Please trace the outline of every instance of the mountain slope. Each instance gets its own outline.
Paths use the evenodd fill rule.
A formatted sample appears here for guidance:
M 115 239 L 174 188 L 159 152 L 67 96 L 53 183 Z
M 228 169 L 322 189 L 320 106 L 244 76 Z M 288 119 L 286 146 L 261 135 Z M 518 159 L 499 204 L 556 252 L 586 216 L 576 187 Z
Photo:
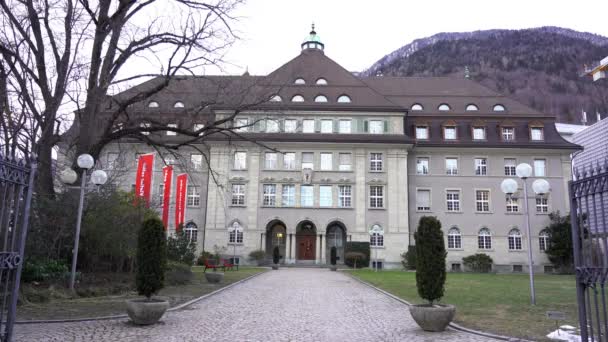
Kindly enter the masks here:
M 544 27 L 524 30 L 493 30 L 458 33 L 440 33 L 430 37 L 417 40 L 385 56 L 363 73 L 367 75 L 416 76 L 449 76 L 464 77 L 466 67 L 472 79 L 544 112 L 557 115 L 559 122 L 580 123 L 582 110 L 586 110 L 588 122 L 595 122 L 597 112 L 602 113 L 602 118 L 608 116 L 608 81 L 604 80 L 596 82 L 579 76 L 584 65 L 608 56 L 608 38 L 593 34 L 554 27 Z

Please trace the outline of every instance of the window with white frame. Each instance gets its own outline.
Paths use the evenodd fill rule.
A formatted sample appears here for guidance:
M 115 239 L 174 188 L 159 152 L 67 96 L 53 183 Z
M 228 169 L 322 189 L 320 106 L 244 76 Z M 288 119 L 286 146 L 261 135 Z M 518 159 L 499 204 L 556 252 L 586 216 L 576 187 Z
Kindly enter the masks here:
M 188 186 L 187 191 L 187 206 L 192 207 L 199 207 L 200 205 L 200 195 L 199 190 L 197 186 Z
M 370 120 L 369 123 L 369 133 L 374 134 L 382 134 L 384 130 L 384 122 L 380 120 Z
M 340 103 L 350 103 L 352 101 L 350 97 L 347 95 L 342 95 L 338 97 L 337 102 Z
M 516 176 L 516 159 L 512 158 L 505 158 L 504 161 L 504 174 L 507 176 Z
M 490 191 L 488 190 L 476 190 L 476 211 L 479 212 L 489 212 L 490 210 L 490 201 L 489 197 L 490 195 Z
M 460 230 L 456 227 L 452 227 L 448 232 L 448 249 L 461 249 L 462 247 L 462 236 Z
M 191 243 L 197 241 L 198 229 L 198 228 L 194 222 L 189 222 L 185 225 L 184 229 L 184 233 L 186 237 Z
M 417 189 L 416 192 L 416 210 L 419 211 L 430 211 L 431 209 L 431 191 L 428 189 Z
M 427 157 L 418 157 L 416 161 L 416 174 L 421 175 L 425 175 L 429 174 L 429 158 Z
M 320 154 L 321 160 L 321 164 L 320 169 L 324 171 L 329 171 L 333 169 L 333 154 L 331 153 L 322 153 Z
M 423 110 L 423 106 L 421 104 L 417 103 L 416 103 L 412 105 L 411 108 L 412 111 L 421 111 Z
M 449 175 L 457 175 L 458 173 L 458 159 L 456 158 L 446 158 L 445 160 L 446 174 Z
M 303 96 L 299 95 L 295 95 L 291 98 L 291 102 L 304 102 L 305 100 Z
M 324 103 L 328 102 L 328 100 L 326 96 L 322 95 L 319 95 L 315 97 L 314 101 L 317 102 Z
M 297 120 L 293 119 L 285 119 L 284 122 L 284 131 L 287 133 L 295 133 L 297 130 Z
M 264 164 L 264 168 L 267 169 L 276 169 L 277 167 L 277 163 L 278 159 L 277 153 L 273 152 L 266 152 L 265 155 Z
M 339 170 L 342 171 L 351 171 L 352 169 L 352 154 L 350 153 L 339 153 Z
M 234 222 L 231 228 L 232 228 L 229 232 L 229 239 L 228 243 L 235 244 L 242 244 L 243 242 L 243 230 L 241 226 L 238 222 Z
M 302 132 L 305 133 L 314 133 L 315 131 L 315 120 L 313 119 L 306 119 L 302 121 Z
M 177 132 L 173 131 L 166 131 L 166 135 L 171 136 L 176 136 L 177 134 Z M 167 127 L 173 129 L 177 129 L 178 127 L 178 125 L 176 124 L 168 124 Z
M 201 130 L 204 129 L 205 125 L 205 124 L 198 123 L 193 125 L 193 131 L 196 132 Z M 200 136 L 204 134 L 205 133 L 201 131 L 198 135 Z
M 232 205 L 245 205 L 245 184 L 232 184 L 232 197 L 231 201 Z
M 447 190 L 446 193 L 446 197 L 447 211 L 450 212 L 460 212 L 460 190 Z
M 382 233 L 378 232 L 375 232 L 370 235 L 370 247 L 383 247 L 384 245 L 384 237 Z M 382 230 L 382 227 L 376 224 L 372 226 L 373 231 L 374 230 Z
M 536 141 L 540 141 L 544 140 L 543 128 L 538 127 L 534 127 L 530 129 L 531 140 Z
M 140 126 L 140 128 L 144 129 L 148 129 L 152 126 L 151 125 L 150 123 L 141 123 Z M 139 132 L 143 135 L 148 135 L 150 134 L 149 130 Z
M 235 131 L 240 132 L 247 132 L 249 129 L 248 123 L 249 125 L 249 123 L 247 118 L 237 118 L 234 122 Z
M 247 153 L 245 152 L 235 152 L 234 157 L 234 161 L 233 168 L 237 170 L 245 170 L 247 167 Z
M 383 208 L 384 206 L 384 187 L 375 185 L 374 186 L 370 186 L 369 189 L 370 208 Z
M 476 158 L 474 159 L 475 165 L 475 175 L 487 175 L 487 159 L 485 158 Z
M 541 251 L 545 251 L 548 249 L 550 242 L 550 237 L 549 233 L 545 230 L 542 230 L 539 234 L 539 250 Z
M 506 109 L 503 105 L 499 104 L 497 104 L 493 106 L 493 111 L 496 111 L 501 112 L 506 110 Z
M 473 130 L 473 139 L 476 140 L 485 140 L 486 138 L 486 131 L 485 127 L 474 127 Z
M 466 111 L 478 111 L 478 106 L 474 104 L 470 104 L 466 106 Z
M 326 79 L 324 78 L 320 78 L 316 80 L 316 85 L 327 85 L 328 83 Z
M 264 184 L 263 187 L 263 205 L 272 207 L 276 206 L 276 184 Z
M 352 186 L 350 185 L 340 185 L 338 188 L 339 192 L 338 195 L 339 203 L 339 207 L 351 207 L 352 203 Z
M 537 196 L 535 200 L 536 200 L 536 212 L 539 213 L 548 213 L 548 198 L 541 196 Z
M 512 141 L 515 139 L 514 132 L 514 128 L 512 127 L 502 127 L 502 140 L 505 141 Z
M 295 170 L 296 166 L 296 159 L 295 161 L 296 156 L 295 152 L 287 152 L 283 154 L 283 169 L 288 170 Z
M 447 111 L 451 110 L 450 106 L 447 104 L 441 104 L 438 106 L 438 110 L 441 111 Z
M 545 177 L 546 175 L 546 160 L 544 159 L 535 159 L 534 162 L 534 176 L 537 177 Z
M 478 249 L 487 250 L 493 249 L 492 248 L 492 238 L 490 230 L 487 228 L 482 228 L 478 233 Z
M 321 133 L 333 133 L 333 120 L 329 119 L 325 119 L 321 120 Z
M 514 197 L 510 196 L 509 195 L 506 199 L 506 211 L 509 213 L 515 213 L 519 212 L 519 206 L 518 199 Z
M 275 119 L 267 119 L 266 122 L 266 132 L 269 133 L 276 133 L 280 131 L 279 126 L 279 121 Z
M 314 153 L 312 152 L 302 152 L 302 169 L 314 169 Z
M 370 153 L 370 171 L 382 171 L 383 169 L 383 157 L 382 153 Z
M 291 207 L 295 206 L 295 185 L 291 184 L 284 184 L 282 187 L 282 206 L 285 207 Z
M 312 207 L 314 204 L 314 187 L 311 185 L 302 185 L 300 188 L 300 196 L 301 206 L 304 207 Z
M 522 237 L 521 233 L 518 229 L 514 228 L 509 231 L 508 236 L 508 246 L 509 250 L 522 250 Z
M 332 186 L 328 185 L 321 185 L 319 188 L 319 205 L 322 207 L 332 207 L 333 205 L 333 195 Z
M 345 134 L 349 134 L 352 133 L 351 126 L 352 121 L 350 120 L 346 120 L 342 119 L 344 120 L 339 120 L 339 133 Z
M 429 127 L 427 126 L 416 126 L 416 139 L 424 140 L 429 139 Z
M 191 164 L 193 169 L 196 170 L 202 170 L 203 164 L 203 158 L 202 154 L 191 154 Z
M 455 126 L 444 126 L 444 139 L 447 140 L 453 140 L 457 139 L 457 131 Z

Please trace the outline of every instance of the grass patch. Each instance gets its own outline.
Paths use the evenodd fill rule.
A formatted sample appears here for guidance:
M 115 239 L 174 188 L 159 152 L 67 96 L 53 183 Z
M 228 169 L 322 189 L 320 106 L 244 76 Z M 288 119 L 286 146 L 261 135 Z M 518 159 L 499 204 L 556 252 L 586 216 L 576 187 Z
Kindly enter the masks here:
M 136 291 L 129 291 L 114 295 L 106 295 L 94 297 L 78 298 L 71 299 L 66 296 L 54 295 L 47 301 L 43 303 L 25 303 L 19 306 L 17 312 L 17 320 L 26 320 L 65 319 L 75 318 L 96 317 L 125 314 L 126 310 L 125 300 L 138 297 Z M 167 286 L 160 291 L 158 296 L 168 299 L 172 307 L 209 293 L 250 276 L 267 270 L 263 268 L 242 267 L 237 271 L 226 271 L 223 282 L 219 284 L 210 284 L 205 280 L 202 267 L 191 267 L 195 277 L 185 285 Z M 62 287 L 61 291 L 68 291 Z
M 561 311 L 566 313 L 567 321 L 559 323 L 578 326 L 574 275 L 535 275 L 536 300 L 538 305 L 532 307 L 529 303 L 529 278 L 527 274 L 494 274 L 448 273 L 446 283 L 445 296 L 440 302 L 456 305 L 457 311 L 455 322 L 469 328 L 516 337 L 537 340 L 547 340 L 546 334 L 555 329 L 555 322 L 546 319 L 546 311 Z M 417 292 L 414 272 L 394 271 L 375 272 L 365 269 L 350 272 L 355 276 L 412 303 L 423 303 Z

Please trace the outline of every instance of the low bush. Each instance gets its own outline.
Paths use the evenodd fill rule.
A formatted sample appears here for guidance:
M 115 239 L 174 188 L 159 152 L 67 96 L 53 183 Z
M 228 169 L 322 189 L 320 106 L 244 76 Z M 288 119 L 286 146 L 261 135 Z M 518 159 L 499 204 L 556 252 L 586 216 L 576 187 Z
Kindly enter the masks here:
M 266 258 L 266 254 L 264 250 L 255 250 L 251 252 L 250 251 L 249 257 L 250 261 L 254 261 L 258 263 L 259 264 L 263 262 Z
M 184 285 L 190 283 L 194 277 L 194 275 L 191 269 L 190 265 L 182 263 L 174 262 L 168 262 L 167 267 L 165 274 L 165 280 L 168 285 Z
M 63 261 L 51 260 L 27 260 L 24 265 L 22 271 L 22 281 L 26 283 L 36 281 L 36 282 L 59 281 L 64 279 L 69 272 L 67 264 Z
M 357 268 L 366 267 L 369 265 L 370 257 L 370 242 L 347 242 L 345 246 L 345 264 L 350 267 L 354 267 L 354 263 L 355 259 L 346 257 L 349 252 L 356 252 L 364 254 L 362 257 L 358 256 L 356 260 Z
M 365 253 L 352 251 L 350 252 L 346 252 L 345 255 L 345 264 L 353 268 L 361 268 L 365 267 L 369 264 L 369 260 L 365 263 L 366 257 Z
M 491 271 L 493 263 L 493 259 L 486 254 L 480 253 L 476 253 L 478 254 L 471 255 L 463 258 L 463 263 L 465 267 L 474 272 L 487 273 Z
M 414 245 L 409 245 L 407 251 L 401 254 L 403 267 L 407 270 L 415 270 L 416 268 L 416 246 Z
M 192 265 L 196 257 L 195 253 L 196 251 L 196 244 L 192 242 L 188 236 L 185 232 L 182 226 L 180 226 L 180 229 L 176 232 L 174 236 L 170 236 L 167 240 L 167 260 Z

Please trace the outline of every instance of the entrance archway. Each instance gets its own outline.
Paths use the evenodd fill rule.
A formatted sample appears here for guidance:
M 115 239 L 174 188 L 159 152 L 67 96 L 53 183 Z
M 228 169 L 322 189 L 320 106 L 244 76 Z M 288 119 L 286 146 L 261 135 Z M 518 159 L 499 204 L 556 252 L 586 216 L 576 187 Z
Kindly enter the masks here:
M 296 258 L 298 261 L 309 262 L 314 262 L 316 258 L 316 242 L 317 238 L 316 231 L 316 226 L 310 221 L 306 220 L 301 222 L 300 222 L 296 228 Z
M 338 263 L 342 264 L 344 261 L 344 253 L 346 241 L 346 228 L 343 222 L 335 221 L 328 224 L 326 231 L 326 257 L 328 265 L 332 259 L 330 259 L 331 253 L 331 249 L 334 245 L 337 250 Z
M 283 221 L 278 220 L 274 220 L 269 222 L 266 228 L 266 252 L 267 258 L 272 258 L 272 253 L 275 246 L 278 246 L 280 254 L 283 257 L 280 261 L 280 263 L 284 263 L 286 258 L 286 237 L 287 239 L 286 227 Z

